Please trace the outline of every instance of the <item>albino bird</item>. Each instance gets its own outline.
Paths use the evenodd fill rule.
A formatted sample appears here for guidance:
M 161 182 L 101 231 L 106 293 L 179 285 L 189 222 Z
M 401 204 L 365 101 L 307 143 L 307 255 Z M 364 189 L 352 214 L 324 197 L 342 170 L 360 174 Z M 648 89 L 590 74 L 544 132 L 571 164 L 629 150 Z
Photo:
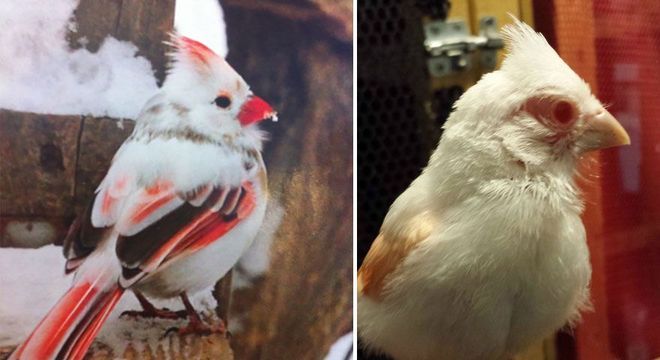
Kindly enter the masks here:
M 189 326 L 178 330 L 182 333 L 219 331 L 223 329 L 204 324 L 189 302 L 186 294 L 209 287 L 230 269 L 252 242 L 263 220 L 267 201 L 267 184 L 266 171 L 261 155 L 263 136 L 257 125 L 262 120 L 276 117 L 273 109 L 263 100 L 253 95 L 245 81 L 224 60 L 202 44 L 188 38 L 173 36 L 173 61 L 161 91 L 148 101 L 138 118 L 133 133 L 118 150 L 88 209 L 71 227 L 65 240 L 66 272 L 76 271 L 72 286 L 9 359 L 81 359 L 122 294 L 129 288 L 136 293 L 145 311 L 130 313 L 137 315 L 172 318 L 189 316 Z M 153 308 L 144 295 L 157 298 L 181 297 L 187 310 L 184 314 Z
M 576 320 L 581 309 L 588 304 L 591 271 L 584 227 L 579 217 L 584 206 L 574 180 L 577 162 L 585 152 L 630 143 L 629 135 L 592 94 L 588 85 L 567 66 L 542 36 L 523 23 L 517 21 L 503 30 L 509 52 L 500 70 L 485 75 L 458 100 L 446 124 L 439 144 L 422 173 L 392 205 L 377 237 L 358 272 L 358 332 L 363 347 L 374 352 L 383 352 L 398 360 L 453 359 L 507 359 L 566 324 Z

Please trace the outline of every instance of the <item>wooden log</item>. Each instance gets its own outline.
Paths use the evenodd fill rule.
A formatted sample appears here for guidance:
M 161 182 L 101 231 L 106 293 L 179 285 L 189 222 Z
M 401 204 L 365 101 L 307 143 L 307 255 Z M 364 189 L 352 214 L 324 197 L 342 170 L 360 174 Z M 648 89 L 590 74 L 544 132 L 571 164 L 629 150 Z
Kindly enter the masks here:
M 87 205 L 110 164 L 113 155 L 132 130 L 134 122 L 130 121 L 119 121 L 115 119 L 74 116 L 57 116 L 0 110 L 0 150 L 2 154 L 0 161 L 0 247 L 36 247 L 51 243 L 60 244 L 71 221 Z
M 81 126 L 79 140 L 79 153 L 76 171 L 76 179 L 74 199 L 74 207 L 77 214 L 81 213 L 93 198 L 94 191 L 105 175 L 111 163 L 112 158 L 125 139 L 131 134 L 134 126 L 134 121 L 121 121 L 111 118 L 104 118 L 84 117 Z
M 57 116 L 0 110 L 0 246 L 40 246 L 58 239 L 64 234 L 73 214 L 72 207 L 75 185 L 75 169 L 77 158 L 77 141 L 82 120 L 81 116 Z
M 264 150 L 273 200 L 284 206 L 283 220 L 273 242 L 269 269 L 251 288 L 234 290 L 230 313 L 231 319 L 241 319 L 241 329 L 234 332 L 232 343 L 238 359 L 279 358 L 322 358 L 334 341 L 351 328 L 352 316 L 352 54 L 350 37 L 338 37 L 333 30 L 326 27 L 333 21 L 323 21 L 326 11 L 313 2 L 301 1 L 261 1 L 259 6 L 243 1 L 223 2 L 230 49 L 228 60 L 244 76 L 254 92 L 271 103 L 279 113 L 280 122 L 264 125 L 271 137 Z M 297 16 L 298 12 L 280 11 L 284 6 L 318 14 L 310 17 Z M 341 1 L 339 6 L 350 6 L 349 1 Z
M 8 111 L 3 111 L 0 139 L 2 157 L 0 157 L 0 187 L 4 190 L 0 194 L 0 206 L 6 215 L 25 215 L 37 213 L 63 216 L 71 214 L 70 205 L 73 199 L 76 157 L 77 157 L 77 139 L 81 124 L 81 116 L 56 116 Z

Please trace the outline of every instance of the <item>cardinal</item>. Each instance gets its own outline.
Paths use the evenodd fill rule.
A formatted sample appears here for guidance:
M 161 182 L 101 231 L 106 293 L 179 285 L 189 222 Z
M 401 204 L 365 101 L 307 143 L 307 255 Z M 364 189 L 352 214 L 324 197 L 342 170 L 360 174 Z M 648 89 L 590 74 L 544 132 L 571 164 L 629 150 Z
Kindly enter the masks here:
M 582 220 L 583 201 L 575 180 L 579 160 L 587 152 L 631 143 L 628 134 L 592 93 L 589 87 L 558 55 L 542 36 L 522 22 L 515 21 L 503 29 L 507 50 L 501 69 L 485 75 L 457 101 L 445 125 L 442 137 L 424 170 L 393 203 L 359 271 L 357 321 L 361 345 L 369 351 L 388 354 L 396 360 L 489 359 L 508 359 L 568 323 L 574 323 L 588 302 L 591 268 Z
M 9 359 L 82 359 L 106 319 L 127 289 L 135 293 L 144 309 L 131 314 L 166 318 L 189 317 L 188 325 L 177 330 L 182 334 L 223 330 L 204 323 L 188 300 L 188 295 L 209 287 L 231 269 L 253 240 L 263 220 L 268 196 L 266 170 L 261 154 L 264 135 L 257 126 L 263 119 L 276 118 L 276 114 L 266 102 L 253 94 L 246 82 L 226 61 L 201 43 L 185 37 L 173 35 L 170 70 L 160 92 L 149 100 L 136 121 L 134 130 L 116 153 L 111 165 L 84 214 L 73 223 L 64 242 L 64 253 L 67 259 L 65 271 L 75 273 L 73 285 L 12 355 Z M 147 299 L 180 297 L 186 309 L 185 314 L 156 308 Z

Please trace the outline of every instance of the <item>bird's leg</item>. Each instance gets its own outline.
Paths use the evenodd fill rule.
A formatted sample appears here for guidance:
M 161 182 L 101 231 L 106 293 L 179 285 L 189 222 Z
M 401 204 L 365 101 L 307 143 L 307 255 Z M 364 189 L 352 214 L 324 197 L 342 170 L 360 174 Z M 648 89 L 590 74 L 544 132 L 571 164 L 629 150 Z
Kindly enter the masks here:
M 187 311 L 182 310 L 180 311 L 173 311 L 166 308 L 160 309 L 156 308 L 153 304 L 151 304 L 143 294 L 136 290 L 133 291 L 141 306 L 143 310 L 141 311 L 124 311 L 121 316 L 135 317 L 152 318 L 173 319 L 171 320 L 179 319 L 183 319 L 187 317 Z
M 186 293 L 181 293 L 180 297 L 185 307 L 189 322 L 185 327 L 179 328 L 171 328 L 166 332 L 175 331 L 180 335 L 195 334 L 204 334 L 206 335 L 214 333 L 227 334 L 227 330 L 223 321 L 219 319 L 219 323 L 211 325 L 204 322 L 203 321 L 190 302 Z

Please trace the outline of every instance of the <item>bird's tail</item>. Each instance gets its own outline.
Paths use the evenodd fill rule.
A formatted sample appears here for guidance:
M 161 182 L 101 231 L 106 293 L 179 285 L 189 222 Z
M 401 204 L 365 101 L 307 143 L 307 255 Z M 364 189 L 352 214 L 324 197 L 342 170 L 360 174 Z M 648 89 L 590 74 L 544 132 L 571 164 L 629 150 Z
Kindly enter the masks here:
M 8 360 L 38 360 L 61 359 L 73 360 L 82 359 L 102 325 L 115 306 L 124 291 L 118 284 L 116 274 L 110 274 L 106 271 L 97 271 L 95 276 L 85 276 L 77 280 L 74 285 L 57 303 L 37 326 L 26 340 L 13 353 Z

